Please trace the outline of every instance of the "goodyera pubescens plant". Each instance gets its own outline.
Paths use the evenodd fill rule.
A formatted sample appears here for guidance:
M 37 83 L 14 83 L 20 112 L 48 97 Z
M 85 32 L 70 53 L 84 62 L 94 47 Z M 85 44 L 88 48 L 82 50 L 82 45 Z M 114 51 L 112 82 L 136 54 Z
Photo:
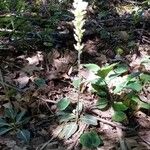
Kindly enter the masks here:
M 85 29 L 83 29 L 83 27 L 85 23 L 85 17 L 86 11 L 88 4 L 88 3 L 81 0 L 74 0 L 73 4 L 74 10 L 71 12 L 73 13 L 75 17 L 73 21 L 74 29 L 74 37 L 77 43 L 74 46 L 75 48 L 78 52 L 78 77 L 79 81 L 81 81 L 80 70 L 80 62 L 81 64 L 80 56 L 82 52 L 82 50 L 84 46 L 84 44 L 82 42 L 83 32 L 84 34 Z M 77 106 L 79 107 L 80 95 L 80 84 L 78 87 L 78 101 Z M 77 121 L 79 117 L 79 108 L 78 109 L 77 107 L 76 113 L 77 119 L 76 117 Z

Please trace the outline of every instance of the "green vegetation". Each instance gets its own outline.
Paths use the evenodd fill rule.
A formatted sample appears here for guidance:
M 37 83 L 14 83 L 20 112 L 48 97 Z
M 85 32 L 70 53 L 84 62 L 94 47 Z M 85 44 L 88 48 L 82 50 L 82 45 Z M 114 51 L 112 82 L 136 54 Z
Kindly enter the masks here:
M 128 1 L 90 0 L 73 0 L 55 0 L 51 1 L 47 0 L 37 0 L 33 1 L 27 0 L 4 0 L 0 2 L 0 104 L 0 135 L 3 136 L 17 137 L 21 141 L 32 149 L 36 147 L 37 150 L 52 149 L 48 147 L 54 139 L 58 140 L 62 140 L 69 150 L 79 146 L 90 149 L 94 149 L 102 146 L 105 150 L 111 147 L 105 147 L 108 142 L 106 130 L 109 130 L 110 134 L 115 134 L 112 142 L 116 142 L 117 136 L 120 143 L 112 143 L 120 146 L 116 149 L 128 149 L 130 144 L 127 143 L 126 136 L 128 130 L 142 140 L 142 138 L 137 131 L 147 127 L 143 124 L 149 120 L 149 115 L 150 105 L 149 100 L 150 70 L 149 66 L 150 62 L 149 51 L 149 25 L 150 15 L 149 8 L 150 4 L 149 0 L 137 1 Z M 50 138 L 48 142 L 41 143 L 37 145 L 31 144 L 35 139 L 44 136 L 44 140 Z M 140 113 L 144 113 L 144 121 L 136 114 Z M 148 146 L 149 142 L 143 140 Z
M 29 142 L 30 138 L 30 133 L 29 131 L 24 129 L 23 126 L 29 122 L 29 118 L 27 117 L 25 117 L 26 111 L 17 112 L 17 111 L 11 108 L 6 108 L 4 111 L 4 116 L 0 118 L 0 135 L 7 134 L 5 133 L 9 132 L 13 130 L 16 133 L 17 137 L 25 142 Z

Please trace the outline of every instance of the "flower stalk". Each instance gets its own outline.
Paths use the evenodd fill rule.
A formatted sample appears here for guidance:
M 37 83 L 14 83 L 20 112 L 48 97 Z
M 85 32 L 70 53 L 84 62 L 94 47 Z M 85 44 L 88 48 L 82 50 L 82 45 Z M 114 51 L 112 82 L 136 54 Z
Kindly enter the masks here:
M 73 4 L 74 10 L 71 12 L 73 13 L 75 18 L 74 18 L 73 22 L 74 28 L 74 37 L 76 41 L 76 44 L 74 44 L 75 49 L 78 51 L 78 80 L 81 81 L 80 69 L 81 63 L 81 56 L 82 50 L 84 46 L 84 44 L 82 42 L 83 33 L 85 32 L 85 28 L 84 30 L 83 27 L 85 23 L 86 19 L 85 21 L 86 9 L 88 5 L 88 3 L 81 0 L 74 0 Z M 79 107 L 80 97 L 80 85 L 79 83 L 78 90 L 77 107 Z M 76 120 L 77 122 L 80 114 L 79 113 L 79 108 L 77 108 L 76 113 Z

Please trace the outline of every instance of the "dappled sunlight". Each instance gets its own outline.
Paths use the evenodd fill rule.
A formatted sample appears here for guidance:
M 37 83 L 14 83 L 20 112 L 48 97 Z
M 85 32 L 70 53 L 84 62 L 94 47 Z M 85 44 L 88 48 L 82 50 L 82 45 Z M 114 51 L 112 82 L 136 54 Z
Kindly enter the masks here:
M 150 35 L 149 30 L 150 20 L 149 2 L 145 0 L 121 0 L 100 0 L 90 1 L 74 0 L 56 0 L 52 1 L 46 0 L 27 1 L 21 0 L 16 0 L 13 2 L 6 0 L 0 2 L 0 106 L 0 149 L 15 149 L 13 150 L 26 149 L 46 150 L 53 149 L 62 150 L 64 149 L 75 150 L 96 149 L 100 150 L 123 149 L 149 149 L 150 143 L 149 135 L 150 109 Z

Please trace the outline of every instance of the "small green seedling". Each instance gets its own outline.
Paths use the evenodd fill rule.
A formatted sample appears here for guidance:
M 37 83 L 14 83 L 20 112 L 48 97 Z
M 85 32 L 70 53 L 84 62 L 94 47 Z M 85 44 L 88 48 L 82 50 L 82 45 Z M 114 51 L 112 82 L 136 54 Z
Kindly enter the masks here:
M 29 118 L 25 116 L 26 112 L 26 111 L 17 112 L 15 109 L 11 108 L 5 108 L 4 112 L 4 116 L 1 116 L 0 119 L 0 136 L 5 134 L 11 131 L 14 131 L 16 134 L 18 138 L 27 143 L 28 141 L 29 143 L 30 137 L 30 132 L 27 130 L 23 129 L 23 126 L 29 122 Z

